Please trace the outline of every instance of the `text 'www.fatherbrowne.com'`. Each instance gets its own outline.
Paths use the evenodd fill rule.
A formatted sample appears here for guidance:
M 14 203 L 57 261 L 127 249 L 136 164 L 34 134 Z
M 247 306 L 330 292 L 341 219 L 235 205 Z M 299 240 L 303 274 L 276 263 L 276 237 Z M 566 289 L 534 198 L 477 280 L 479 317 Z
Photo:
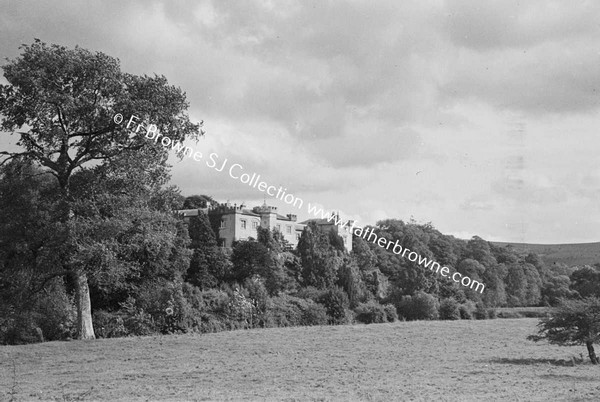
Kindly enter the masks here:
M 449 275 L 450 271 L 449 267 L 443 266 L 431 259 L 422 256 L 416 252 L 401 246 L 396 239 L 396 242 L 388 241 L 385 237 L 380 237 L 375 233 L 374 228 L 364 228 L 356 226 L 357 221 L 343 220 L 335 212 L 327 212 L 323 209 L 309 203 L 308 210 L 313 216 L 322 218 L 343 228 L 348 228 L 353 235 L 360 237 L 377 245 L 389 251 L 391 246 L 393 253 L 407 259 L 412 262 L 416 262 L 420 265 L 442 275 L 444 277 L 450 277 L 454 282 L 459 283 L 463 286 L 483 293 L 486 286 L 482 283 L 458 272 Z
M 451 271 L 448 267 L 442 266 L 438 263 L 398 244 L 398 239 L 394 242 L 389 241 L 385 238 L 379 236 L 374 232 L 374 228 L 362 228 L 356 226 L 357 221 L 352 221 L 351 226 L 349 220 L 344 221 L 340 219 L 339 215 L 332 212 L 328 212 L 308 202 L 307 210 L 312 216 L 319 217 L 350 231 L 354 235 L 371 242 L 389 251 L 391 246 L 393 253 L 409 260 L 438 273 L 444 277 L 450 277 L 453 281 L 483 294 L 485 288 L 484 284 L 458 272 L 449 275 Z M 245 172 L 243 166 L 237 163 L 229 164 L 227 159 L 220 163 L 218 154 L 212 152 L 206 161 L 206 166 L 220 172 L 224 171 L 226 167 L 230 177 L 271 196 L 297 208 L 302 208 L 304 201 L 300 198 L 290 193 L 282 186 L 273 186 L 261 180 L 261 176 L 255 173 L 250 174 Z M 159 139 L 162 145 L 176 151 L 180 155 L 191 158 L 199 163 L 203 158 L 202 153 L 180 143 L 173 141 L 159 132 L 157 126 L 153 124 L 147 126 L 136 122 L 139 118 L 133 114 L 129 119 L 126 129 L 135 130 L 136 135 L 143 128 L 146 138 L 157 143 Z M 114 122 L 120 125 L 123 121 L 123 115 L 119 113 L 113 117 Z

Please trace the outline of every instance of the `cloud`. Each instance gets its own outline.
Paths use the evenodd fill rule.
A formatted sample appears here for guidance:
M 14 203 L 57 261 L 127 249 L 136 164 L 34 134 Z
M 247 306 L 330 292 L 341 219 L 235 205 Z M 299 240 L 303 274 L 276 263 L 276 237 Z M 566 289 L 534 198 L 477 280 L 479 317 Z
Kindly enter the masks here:
M 592 38 L 598 31 L 597 16 L 600 9 L 600 4 L 593 2 L 582 2 L 576 6 L 562 1 L 532 0 L 524 2 L 517 0 L 495 0 L 483 2 L 475 0 L 466 1 L 462 0 L 448 0 L 446 4 L 444 30 L 449 36 L 452 41 L 458 45 L 481 51 L 494 49 L 531 47 L 542 43 L 567 40 L 572 41 L 582 37 Z
M 447 34 L 451 44 L 457 47 L 453 55 L 452 67 L 440 87 L 441 94 L 453 103 L 468 98 L 484 101 L 497 108 L 545 114 L 550 113 L 575 113 L 598 109 L 600 105 L 600 72 L 597 67 L 600 61 L 596 38 L 600 35 L 600 27 L 597 22 L 600 5 L 592 2 L 582 3 L 579 8 L 563 2 L 522 2 L 514 1 L 471 2 L 452 1 L 447 4 L 447 15 L 442 31 Z
M 600 165 L 597 156 L 597 128 L 600 124 L 600 56 L 596 42 L 600 29 L 597 20 L 600 3 L 544 1 L 361 1 L 261 1 L 245 2 L 203 1 L 95 2 L 64 4 L 58 1 L 4 1 L 0 22 L 0 53 L 11 58 L 19 54 L 18 45 L 38 37 L 47 42 L 102 51 L 121 60 L 122 70 L 137 74 L 162 74 L 187 92 L 192 119 L 204 120 L 208 135 L 198 145 L 205 152 L 215 152 L 308 200 L 359 216 L 367 223 L 390 217 L 431 221 L 445 232 L 480 234 L 489 238 L 557 242 L 586 239 L 597 240 Z M 174 163 L 173 178 L 185 194 L 208 193 L 219 199 L 262 200 L 262 194 L 194 161 Z M 3 150 L 9 143 L 0 137 Z

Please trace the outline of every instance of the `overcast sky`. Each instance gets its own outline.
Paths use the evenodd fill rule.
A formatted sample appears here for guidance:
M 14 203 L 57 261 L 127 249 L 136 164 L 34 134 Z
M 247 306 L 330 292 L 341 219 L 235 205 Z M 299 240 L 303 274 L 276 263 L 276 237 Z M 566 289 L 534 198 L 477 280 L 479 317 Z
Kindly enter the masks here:
M 194 146 L 206 155 L 212 152 L 257 174 L 268 184 L 283 186 L 306 203 L 319 204 L 368 225 L 385 218 L 430 222 L 442 232 L 466 239 L 476 234 L 488 240 L 541 243 L 600 242 L 600 2 L 592 1 L 295 1 L 99 1 L 93 2 L 0 0 L 0 57 L 18 57 L 20 44 L 39 38 L 48 43 L 82 47 L 120 58 L 122 70 L 137 74 L 162 74 L 188 94 L 191 118 L 205 121 L 206 137 Z M 263 204 L 263 193 L 190 159 L 180 163 L 173 157 L 173 180 L 185 194 L 209 194 L 222 201 Z M 283 213 L 296 213 L 304 220 L 309 213 L 276 200 L 266 199 Z M 1 136 L 0 148 L 6 148 L 15 137 Z

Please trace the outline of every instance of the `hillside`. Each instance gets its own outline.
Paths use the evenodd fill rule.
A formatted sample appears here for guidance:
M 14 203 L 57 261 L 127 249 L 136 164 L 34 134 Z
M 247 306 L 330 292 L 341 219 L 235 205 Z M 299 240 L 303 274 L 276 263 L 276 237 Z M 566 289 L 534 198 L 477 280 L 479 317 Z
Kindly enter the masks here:
M 484 321 L 445 321 L 399 322 L 391 324 L 283 328 L 225 332 L 200 335 L 178 335 L 159 337 L 134 337 L 87 341 L 53 342 L 30 345 L 0 347 L 0 400 L 119 400 L 128 401 L 157 400 L 367 400 L 373 401 L 396 400 L 474 401 L 483 400 L 600 400 L 599 369 L 587 361 L 573 366 L 571 358 L 585 352 L 585 347 L 560 347 L 526 341 L 526 336 L 534 332 L 537 319 L 504 319 Z
M 534 244 L 518 243 L 490 242 L 500 247 L 510 245 L 520 252 L 529 252 L 539 254 L 547 265 L 551 265 L 555 263 L 562 263 L 568 266 L 600 263 L 600 242 L 590 243 L 566 244 Z

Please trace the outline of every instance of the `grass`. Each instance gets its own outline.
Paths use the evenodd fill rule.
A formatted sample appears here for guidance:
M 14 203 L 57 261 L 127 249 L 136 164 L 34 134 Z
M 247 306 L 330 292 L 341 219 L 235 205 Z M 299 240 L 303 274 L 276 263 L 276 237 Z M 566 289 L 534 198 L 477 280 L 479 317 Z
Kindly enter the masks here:
M 498 318 L 537 318 L 544 317 L 552 309 L 547 307 L 504 307 L 496 309 Z
M 264 329 L 193 335 L 110 339 L 91 341 L 52 342 L 32 345 L 0 347 L 0 400 L 121 400 L 134 401 L 157 400 L 429 400 L 511 400 L 515 401 L 570 400 L 600 400 L 600 368 L 587 362 L 579 363 L 572 358 L 585 351 L 583 347 L 560 347 L 526 341 L 526 336 L 534 332 L 537 320 L 525 318 L 481 321 L 402 322 L 391 324 Z

